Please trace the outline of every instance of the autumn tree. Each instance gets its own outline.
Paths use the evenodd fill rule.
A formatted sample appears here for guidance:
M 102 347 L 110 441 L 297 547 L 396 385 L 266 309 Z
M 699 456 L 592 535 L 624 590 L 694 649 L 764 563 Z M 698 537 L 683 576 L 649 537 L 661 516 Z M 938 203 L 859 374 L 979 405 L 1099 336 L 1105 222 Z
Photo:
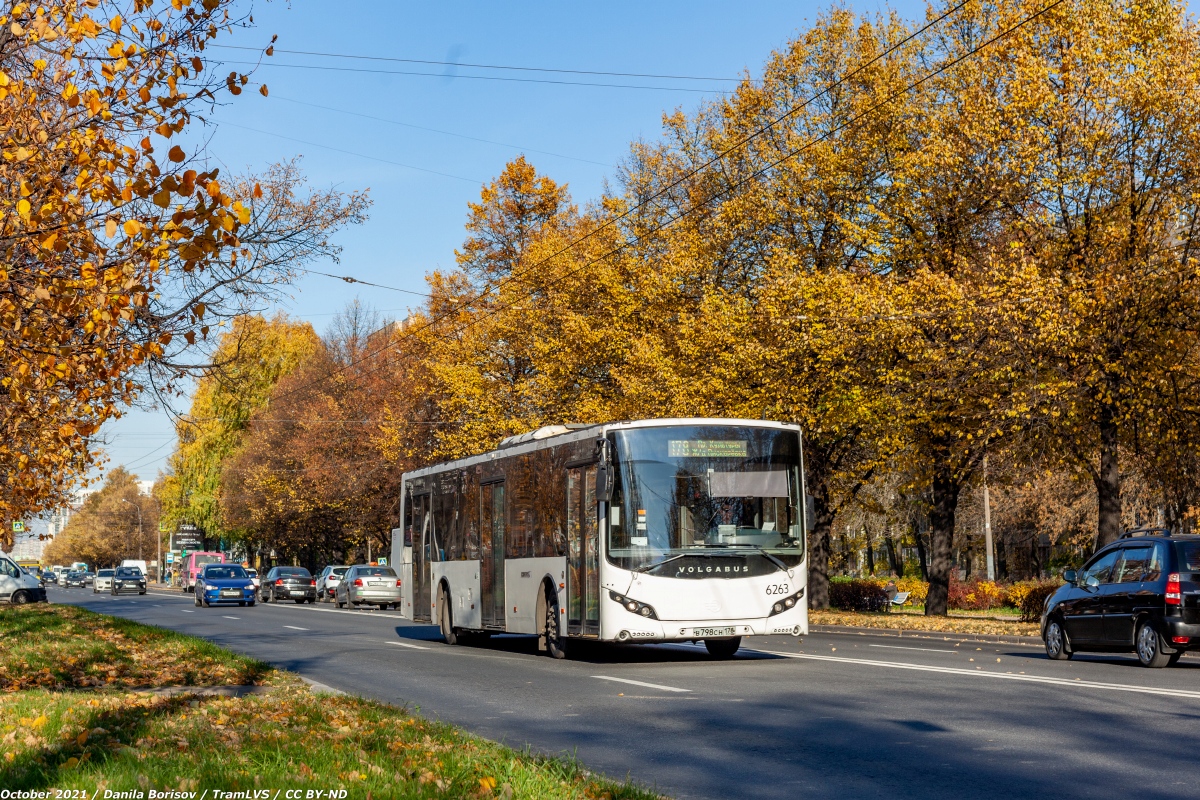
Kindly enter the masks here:
M 157 554 L 158 510 L 153 500 L 140 492 L 136 477 L 120 466 L 107 472 L 103 485 L 85 499 L 78 510 L 74 511 L 65 529 L 46 545 L 42 560 L 51 563 L 70 563 L 81 561 L 94 568 L 118 565 L 123 559 L 154 560 Z
M 0 498 L 0 517 L 19 517 L 64 502 L 68 490 L 95 463 L 94 433 L 142 390 L 132 372 L 163 356 L 169 346 L 202 336 L 206 308 L 216 308 L 210 293 L 237 288 L 228 269 L 241 256 L 239 236 L 248 219 L 247 196 L 235 197 L 200 151 L 171 142 L 226 92 L 237 95 L 248 78 L 238 74 L 220 74 L 206 47 L 231 29 L 249 23 L 232 0 L 115 3 L 111 0 L 53 0 L 39 5 L 7 2 L 0 7 L 0 238 L 0 346 L 4 400 L 0 407 L 0 468 L 5 489 Z
M 575 214 L 566 187 L 537 172 L 523 156 L 508 164 L 498 177 L 482 189 L 480 203 L 470 203 L 466 241 L 456 253 L 458 265 L 452 272 L 433 272 L 429 279 L 431 293 L 426 316 L 414 326 L 411 335 L 428 354 L 427 392 L 438 405 L 438 457 L 453 457 L 494 443 L 504 436 L 556 420 L 558 408 L 540 403 L 534 388 L 547 353 L 537 332 L 554 323 L 561 295 L 557 288 L 539 289 L 553 283 L 552 265 L 545 260 L 546 242 L 570 231 Z
M 1197 259 L 1200 182 L 1200 38 L 1185 4 L 1169 0 L 1138 4 L 1115 0 L 1079 0 L 1048 13 L 1037 27 L 1019 36 L 1016 51 L 1025 123 L 1039 145 L 1026 170 L 1032 173 L 1030 202 L 1019 205 L 1016 227 L 1041 266 L 1043 279 L 1051 289 L 1036 335 L 1042 347 L 1046 390 L 1037 396 L 1043 443 L 1094 484 L 1098 501 L 1096 547 L 1115 541 L 1121 528 L 1122 453 L 1160 449 L 1158 457 L 1141 463 L 1159 478 L 1180 455 L 1193 464 L 1200 440 L 1191 421 L 1197 409 L 1192 381 L 1200 351 L 1196 322 L 1200 315 L 1200 264 Z M 1163 485 L 1172 507 L 1188 503 L 1192 474 L 1180 474 L 1174 483 L 1186 492 L 1183 496 Z
M 164 517 L 171 526 L 184 521 L 199 525 L 209 537 L 224 537 L 228 532 L 222 522 L 220 511 L 222 488 L 221 477 L 225 462 L 244 443 L 248 423 L 253 413 L 267 402 L 275 384 L 312 354 L 319 344 L 310 324 L 292 321 L 282 314 L 269 320 L 259 315 L 249 315 L 235 319 L 230 329 L 221 336 L 215 355 L 215 364 L 199 382 L 188 414 L 180 418 L 175 427 L 180 444 L 168 463 L 174 495 L 164 497 Z
M 313 568 L 324 562 L 349 559 L 356 549 L 365 560 L 369 544 L 372 555 L 390 552 L 390 532 L 399 519 L 400 475 L 411 462 L 384 451 L 383 442 L 387 403 L 400 379 L 398 358 L 368 359 L 389 343 L 397 328 L 357 302 L 338 315 L 329 331 L 298 366 L 274 386 L 269 403 L 251 417 L 244 445 L 224 463 L 221 507 L 223 520 L 253 552 L 275 550 L 280 558 L 296 557 Z

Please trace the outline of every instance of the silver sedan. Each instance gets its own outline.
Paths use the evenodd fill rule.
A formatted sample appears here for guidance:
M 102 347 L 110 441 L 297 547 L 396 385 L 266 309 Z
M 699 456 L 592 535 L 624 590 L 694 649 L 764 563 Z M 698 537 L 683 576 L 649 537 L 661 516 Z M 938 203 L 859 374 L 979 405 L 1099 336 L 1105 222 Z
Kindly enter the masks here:
M 100 569 L 97 573 L 93 581 L 93 592 L 98 593 L 102 591 L 106 592 L 110 592 L 112 588 L 112 582 L 115 570 L 111 569 Z
M 401 581 L 392 567 L 357 565 L 350 568 L 337 585 L 335 591 L 335 600 L 338 607 L 366 605 L 377 605 L 382 610 L 390 606 L 399 607 L 401 600 Z

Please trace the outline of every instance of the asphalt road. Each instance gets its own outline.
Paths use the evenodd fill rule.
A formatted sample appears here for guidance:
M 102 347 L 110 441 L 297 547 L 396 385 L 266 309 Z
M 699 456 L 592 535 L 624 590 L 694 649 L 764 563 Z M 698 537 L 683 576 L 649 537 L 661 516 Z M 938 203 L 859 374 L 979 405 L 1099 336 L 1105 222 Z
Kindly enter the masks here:
M 564 662 L 537 655 L 533 638 L 502 636 L 477 645 L 446 646 L 433 626 L 410 624 L 393 612 L 337 610 L 330 605 L 260 604 L 253 608 L 195 608 L 190 596 L 161 593 L 119 597 L 50 587 L 51 602 L 70 603 L 199 636 L 343 691 L 402 705 L 515 747 L 576 756 L 589 768 L 633 780 L 680 798 L 1026 798 L 1044 794 L 1074 798 L 1183 798 L 1200 796 L 1200 659 L 1187 657 L 1172 669 L 1144 670 L 1132 656 L 1078 656 L 1071 662 L 1050 662 L 1038 647 L 874 636 L 823 634 L 752 639 L 733 661 L 715 662 L 698 645 L 576 646 Z

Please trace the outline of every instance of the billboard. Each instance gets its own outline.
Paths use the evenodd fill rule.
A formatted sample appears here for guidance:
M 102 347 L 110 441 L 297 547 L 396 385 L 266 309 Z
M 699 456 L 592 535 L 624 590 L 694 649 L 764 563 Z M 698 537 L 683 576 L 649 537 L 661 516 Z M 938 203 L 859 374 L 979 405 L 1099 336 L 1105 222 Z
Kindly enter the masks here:
M 191 523 L 180 523 L 171 535 L 170 550 L 175 551 L 196 551 L 205 549 L 205 541 L 202 529 Z

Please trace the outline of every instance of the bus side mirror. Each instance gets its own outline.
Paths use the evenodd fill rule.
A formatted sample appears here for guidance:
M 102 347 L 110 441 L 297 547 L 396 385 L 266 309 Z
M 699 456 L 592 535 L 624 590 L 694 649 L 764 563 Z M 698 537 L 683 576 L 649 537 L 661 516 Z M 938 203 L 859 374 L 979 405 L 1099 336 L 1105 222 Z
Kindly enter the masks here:
M 805 495 L 805 531 L 813 531 L 815 528 L 815 519 L 816 515 L 815 498 L 811 495 Z
M 596 481 L 596 490 L 599 501 L 606 502 L 611 500 L 613 489 L 612 469 L 611 465 L 602 463 L 597 466 Z

